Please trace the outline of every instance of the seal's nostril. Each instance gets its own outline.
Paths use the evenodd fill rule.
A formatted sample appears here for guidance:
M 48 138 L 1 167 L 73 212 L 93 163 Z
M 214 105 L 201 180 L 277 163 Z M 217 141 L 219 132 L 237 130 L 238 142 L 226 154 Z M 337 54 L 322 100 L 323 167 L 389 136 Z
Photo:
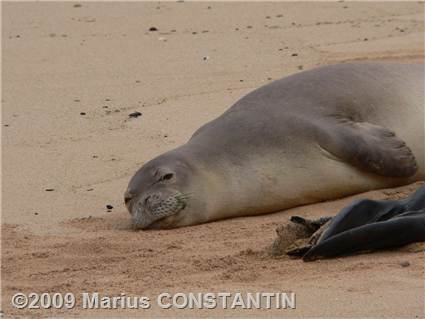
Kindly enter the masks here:
M 150 200 L 151 196 L 150 195 L 148 196 L 144 199 L 144 204 L 147 205 L 148 205 L 148 204 Z
M 132 198 L 133 198 L 131 194 L 127 193 L 124 195 L 124 201 L 126 205 Z

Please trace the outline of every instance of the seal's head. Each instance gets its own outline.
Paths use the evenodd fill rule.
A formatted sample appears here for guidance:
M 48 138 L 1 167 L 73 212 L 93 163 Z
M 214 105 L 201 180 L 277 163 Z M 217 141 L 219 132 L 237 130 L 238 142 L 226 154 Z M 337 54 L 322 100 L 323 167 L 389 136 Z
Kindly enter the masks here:
M 132 217 L 132 221 L 135 228 L 141 229 L 156 228 L 154 229 L 171 228 L 200 223 L 205 221 L 202 213 L 205 207 L 205 203 L 201 202 L 202 194 L 202 188 L 195 168 L 187 161 L 172 153 L 166 153 L 150 161 L 137 171 L 130 181 L 124 197 L 125 203 Z

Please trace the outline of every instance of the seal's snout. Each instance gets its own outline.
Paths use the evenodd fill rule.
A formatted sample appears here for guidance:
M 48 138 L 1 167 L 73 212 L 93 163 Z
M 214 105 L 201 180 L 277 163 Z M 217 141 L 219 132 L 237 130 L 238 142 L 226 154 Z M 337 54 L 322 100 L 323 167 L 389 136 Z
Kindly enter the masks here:
M 155 209 L 162 201 L 160 195 L 156 194 L 150 194 L 152 195 L 148 195 L 142 199 L 145 207 L 151 210 Z
M 125 205 L 127 208 L 130 214 L 132 213 L 133 207 L 132 207 L 134 203 L 133 199 L 137 196 L 127 190 L 124 195 L 124 201 Z
M 146 229 L 152 226 L 155 222 L 178 213 L 186 207 L 186 201 L 188 197 L 179 192 L 169 193 L 163 193 L 155 193 L 145 194 L 136 198 L 132 198 L 128 197 L 127 206 L 132 216 L 133 223 L 136 228 Z
M 133 197 L 132 194 L 131 194 L 128 192 L 126 192 L 124 196 L 124 201 L 125 205 L 128 205 L 130 201 Z

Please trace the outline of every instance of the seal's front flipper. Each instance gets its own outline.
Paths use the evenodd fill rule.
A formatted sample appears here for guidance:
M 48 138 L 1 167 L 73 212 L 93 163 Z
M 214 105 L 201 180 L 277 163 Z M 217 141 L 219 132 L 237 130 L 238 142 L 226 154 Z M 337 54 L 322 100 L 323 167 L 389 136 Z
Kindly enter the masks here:
M 421 211 L 413 212 L 384 221 L 369 224 L 348 230 L 322 241 L 317 245 L 311 248 L 303 257 L 303 261 L 312 261 L 317 259 L 349 254 L 355 252 L 390 248 L 402 246 L 410 243 L 425 241 L 425 211 Z
M 394 177 L 411 177 L 417 172 L 417 166 L 415 158 L 409 147 L 391 131 L 383 127 L 366 122 L 355 122 L 345 118 L 335 118 L 331 118 L 333 123 L 327 123 L 320 131 L 320 138 L 319 143 L 322 148 L 337 157 L 357 167 L 383 176 Z

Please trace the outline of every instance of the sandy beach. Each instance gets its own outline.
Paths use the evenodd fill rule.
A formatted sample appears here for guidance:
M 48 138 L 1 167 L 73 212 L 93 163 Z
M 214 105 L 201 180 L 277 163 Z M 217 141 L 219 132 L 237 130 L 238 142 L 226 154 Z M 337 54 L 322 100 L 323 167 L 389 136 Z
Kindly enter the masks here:
M 287 258 L 270 258 L 261 253 L 273 242 L 276 227 L 287 222 L 294 213 L 314 217 L 335 214 L 354 198 L 368 197 L 379 199 L 405 197 L 419 186 L 420 182 L 395 189 L 377 190 L 347 198 L 300 207 L 269 215 L 231 219 L 197 226 L 157 231 L 133 231 L 122 197 L 128 182 L 138 168 L 152 158 L 185 142 L 198 127 L 219 115 L 243 95 L 275 79 L 318 66 L 356 60 L 385 60 L 424 63 L 424 2 L 244 3 L 201 2 L 179 2 L 140 2 L 114 3 L 62 2 L 2 3 L 2 199 L 1 308 L 7 318 L 169 317 L 184 318 L 330 318 L 424 318 L 424 244 L 416 244 L 401 249 L 307 263 Z M 246 310 L 242 309 L 162 310 L 154 305 L 149 309 L 86 310 L 78 306 L 71 310 L 13 309 L 9 301 L 16 292 L 74 293 L 80 303 L 82 292 L 98 292 L 104 295 L 148 296 L 152 299 L 163 292 L 240 292 L 273 291 L 296 292 L 297 309 Z M 140 112 L 141 116 L 130 118 L 132 112 Z

